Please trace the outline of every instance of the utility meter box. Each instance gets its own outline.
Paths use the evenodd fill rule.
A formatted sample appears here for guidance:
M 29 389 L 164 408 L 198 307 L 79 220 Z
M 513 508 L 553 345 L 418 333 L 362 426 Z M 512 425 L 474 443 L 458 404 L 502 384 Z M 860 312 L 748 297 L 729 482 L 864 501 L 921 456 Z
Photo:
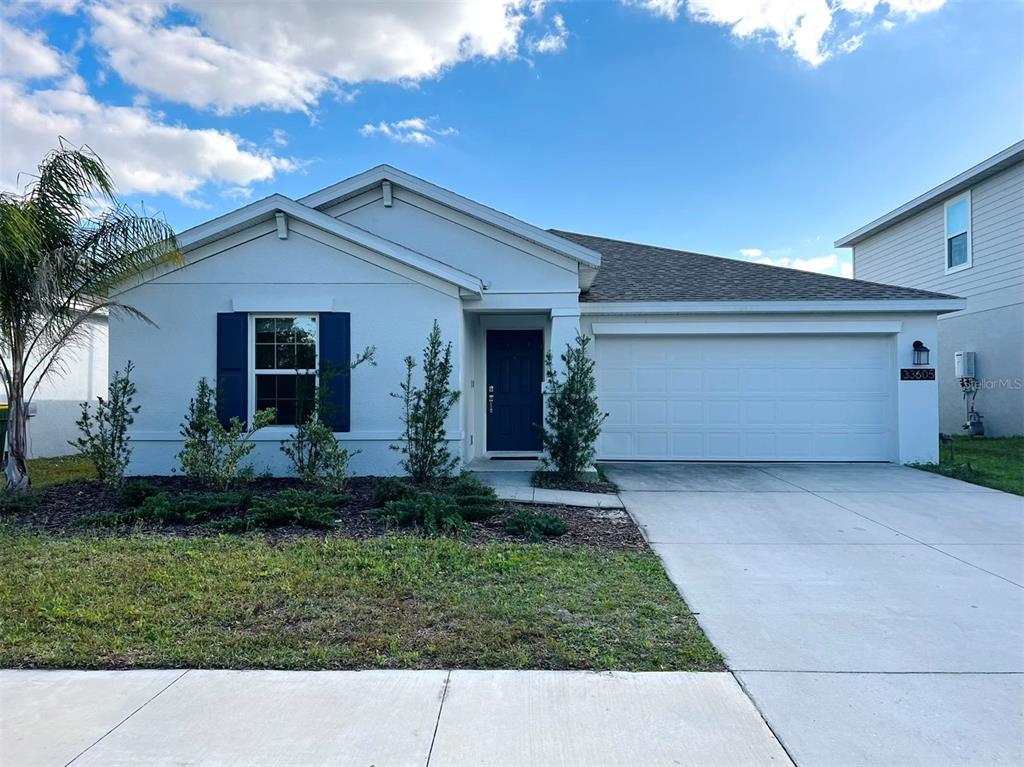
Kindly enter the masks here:
M 958 351 L 954 353 L 955 369 L 955 378 L 963 378 L 972 379 L 976 378 L 976 365 L 975 352 L 967 351 Z

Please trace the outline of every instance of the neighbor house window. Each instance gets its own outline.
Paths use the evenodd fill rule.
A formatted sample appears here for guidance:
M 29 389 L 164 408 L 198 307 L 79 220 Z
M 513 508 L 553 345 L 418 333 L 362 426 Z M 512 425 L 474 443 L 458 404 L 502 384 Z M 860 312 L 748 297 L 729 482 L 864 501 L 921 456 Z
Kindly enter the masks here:
M 275 424 L 294 425 L 302 422 L 312 410 L 316 398 L 319 339 L 317 315 L 258 315 L 253 317 L 253 353 L 254 401 L 255 409 L 276 408 Z
M 970 192 L 946 202 L 945 207 L 945 220 L 946 272 L 958 271 L 970 267 L 972 262 L 971 243 L 971 199 Z

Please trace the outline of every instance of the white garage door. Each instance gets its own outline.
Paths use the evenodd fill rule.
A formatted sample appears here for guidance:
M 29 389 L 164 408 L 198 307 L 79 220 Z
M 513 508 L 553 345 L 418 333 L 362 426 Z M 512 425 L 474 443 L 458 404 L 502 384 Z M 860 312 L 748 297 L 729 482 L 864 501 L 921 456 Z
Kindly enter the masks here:
M 892 339 L 884 336 L 598 336 L 595 351 L 600 406 L 608 413 L 597 451 L 602 459 L 818 461 L 892 461 L 896 451 L 896 413 Z

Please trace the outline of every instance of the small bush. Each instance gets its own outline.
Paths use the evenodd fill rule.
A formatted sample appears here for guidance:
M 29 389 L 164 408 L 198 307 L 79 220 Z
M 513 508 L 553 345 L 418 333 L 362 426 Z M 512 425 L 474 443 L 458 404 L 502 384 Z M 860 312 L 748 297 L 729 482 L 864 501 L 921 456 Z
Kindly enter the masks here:
M 409 476 L 418 484 L 432 482 L 449 476 L 458 463 L 458 458 L 450 453 L 444 423 L 462 393 L 451 388 L 449 383 L 453 370 L 451 343 L 443 344 L 439 323 L 435 320 L 423 354 L 423 387 L 413 384 L 413 371 L 417 365 L 413 357 L 406 357 L 406 380 L 400 384 L 400 392 L 391 394 L 402 401 L 403 443 L 390 446 L 403 454 L 402 464 Z
M 396 477 L 388 477 L 380 480 L 375 487 L 372 500 L 375 507 L 383 507 L 388 503 L 394 501 L 408 500 L 417 496 L 418 492 L 412 485 Z
M 242 462 L 256 446 L 251 440 L 255 432 L 271 424 L 276 416 L 273 408 L 257 411 L 253 416 L 252 423 L 248 425 L 233 416 L 226 429 L 217 416 L 217 405 L 215 392 L 204 377 L 197 384 L 196 396 L 190 400 L 186 418 L 181 427 L 181 434 L 184 439 L 183 448 L 178 457 L 183 473 L 204 483 L 226 489 L 238 479 L 252 476 L 252 467 L 242 467 Z
M 259 497 L 255 498 L 247 514 L 237 516 L 214 523 L 214 527 L 225 532 L 246 532 L 252 530 L 294 525 L 309 528 L 324 529 L 332 527 L 336 524 L 336 512 L 347 500 L 344 495 L 293 490 L 287 490 L 271 497 Z
M 120 504 L 127 508 L 138 508 L 149 498 L 160 493 L 159 489 L 151 483 L 144 481 L 133 481 L 123 485 L 118 494 Z
M 23 514 L 31 512 L 40 502 L 41 496 L 37 494 L 4 492 L 0 489 L 0 516 L 11 514 Z
M 291 442 L 283 442 L 280 449 L 288 457 L 297 476 L 307 482 L 319 485 L 332 492 L 339 493 L 343 491 L 348 478 L 348 466 L 351 459 L 358 451 L 351 452 L 341 447 L 331 428 L 322 421 L 319 410 L 315 409 L 303 423 L 296 427 L 294 436 Z
M 551 514 L 533 512 L 532 510 L 523 509 L 508 518 L 505 523 L 506 532 L 516 535 L 522 535 L 532 541 L 537 542 L 547 538 L 557 537 L 566 533 L 569 529 L 567 524 L 560 518 Z
M 477 521 L 491 517 L 498 512 L 498 499 L 494 489 L 470 474 L 463 474 L 448 483 L 445 488 L 446 494 L 452 496 L 459 508 L 463 518 L 468 521 Z
M 137 508 L 118 513 L 107 513 L 88 516 L 82 519 L 82 523 L 103 526 L 116 526 L 139 522 L 152 525 L 187 524 L 196 524 L 204 522 L 217 515 L 232 512 L 244 511 L 253 500 L 249 493 L 228 493 L 185 495 L 173 495 L 163 491 L 145 498 Z
M 82 436 L 67 443 L 93 462 L 99 479 L 106 484 L 115 487 L 121 485 L 131 457 L 130 439 L 127 432 L 141 406 L 131 405 L 138 388 L 129 378 L 134 368 L 129 361 L 123 372 L 116 371 L 108 387 L 108 398 L 97 397 L 94 414 L 88 402 L 82 402 L 80 417 L 76 424 Z
M 469 532 L 469 527 L 456 500 L 451 496 L 439 495 L 435 496 L 429 493 L 419 493 L 415 498 L 388 502 L 383 509 L 377 512 L 377 516 L 387 523 L 401 527 L 418 526 L 429 536 L 446 535 L 461 535 Z
M 600 411 L 596 396 L 595 364 L 588 351 L 589 338 L 579 335 L 574 345 L 568 345 L 561 357 L 564 375 L 557 374 L 549 353 L 546 363 L 545 403 L 546 407 L 542 438 L 547 455 L 544 460 L 545 467 L 551 467 L 565 479 L 575 479 L 592 464 L 596 454 L 596 443 L 607 414 Z

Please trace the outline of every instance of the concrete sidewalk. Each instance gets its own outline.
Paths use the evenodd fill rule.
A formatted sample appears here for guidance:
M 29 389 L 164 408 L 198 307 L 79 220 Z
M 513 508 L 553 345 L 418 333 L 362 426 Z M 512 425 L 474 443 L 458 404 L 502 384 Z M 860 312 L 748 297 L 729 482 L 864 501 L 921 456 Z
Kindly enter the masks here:
M 526 765 L 595 767 L 636 765 L 751 766 L 792 764 L 733 676 L 727 673 L 605 673 L 534 671 L 399 671 L 325 672 L 163 671 L 0 671 L 0 762 L 7 767 L 70 765 L 342 765 L 388 767 L 395 765 Z
M 495 488 L 499 499 L 506 500 L 529 502 L 538 504 L 610 509 L 624 509 L 622 502 L 616 494 L 594 493 L 536 488 L 531 485 L 531 472 L 527 471 L 473 469 L 474 476 Z

